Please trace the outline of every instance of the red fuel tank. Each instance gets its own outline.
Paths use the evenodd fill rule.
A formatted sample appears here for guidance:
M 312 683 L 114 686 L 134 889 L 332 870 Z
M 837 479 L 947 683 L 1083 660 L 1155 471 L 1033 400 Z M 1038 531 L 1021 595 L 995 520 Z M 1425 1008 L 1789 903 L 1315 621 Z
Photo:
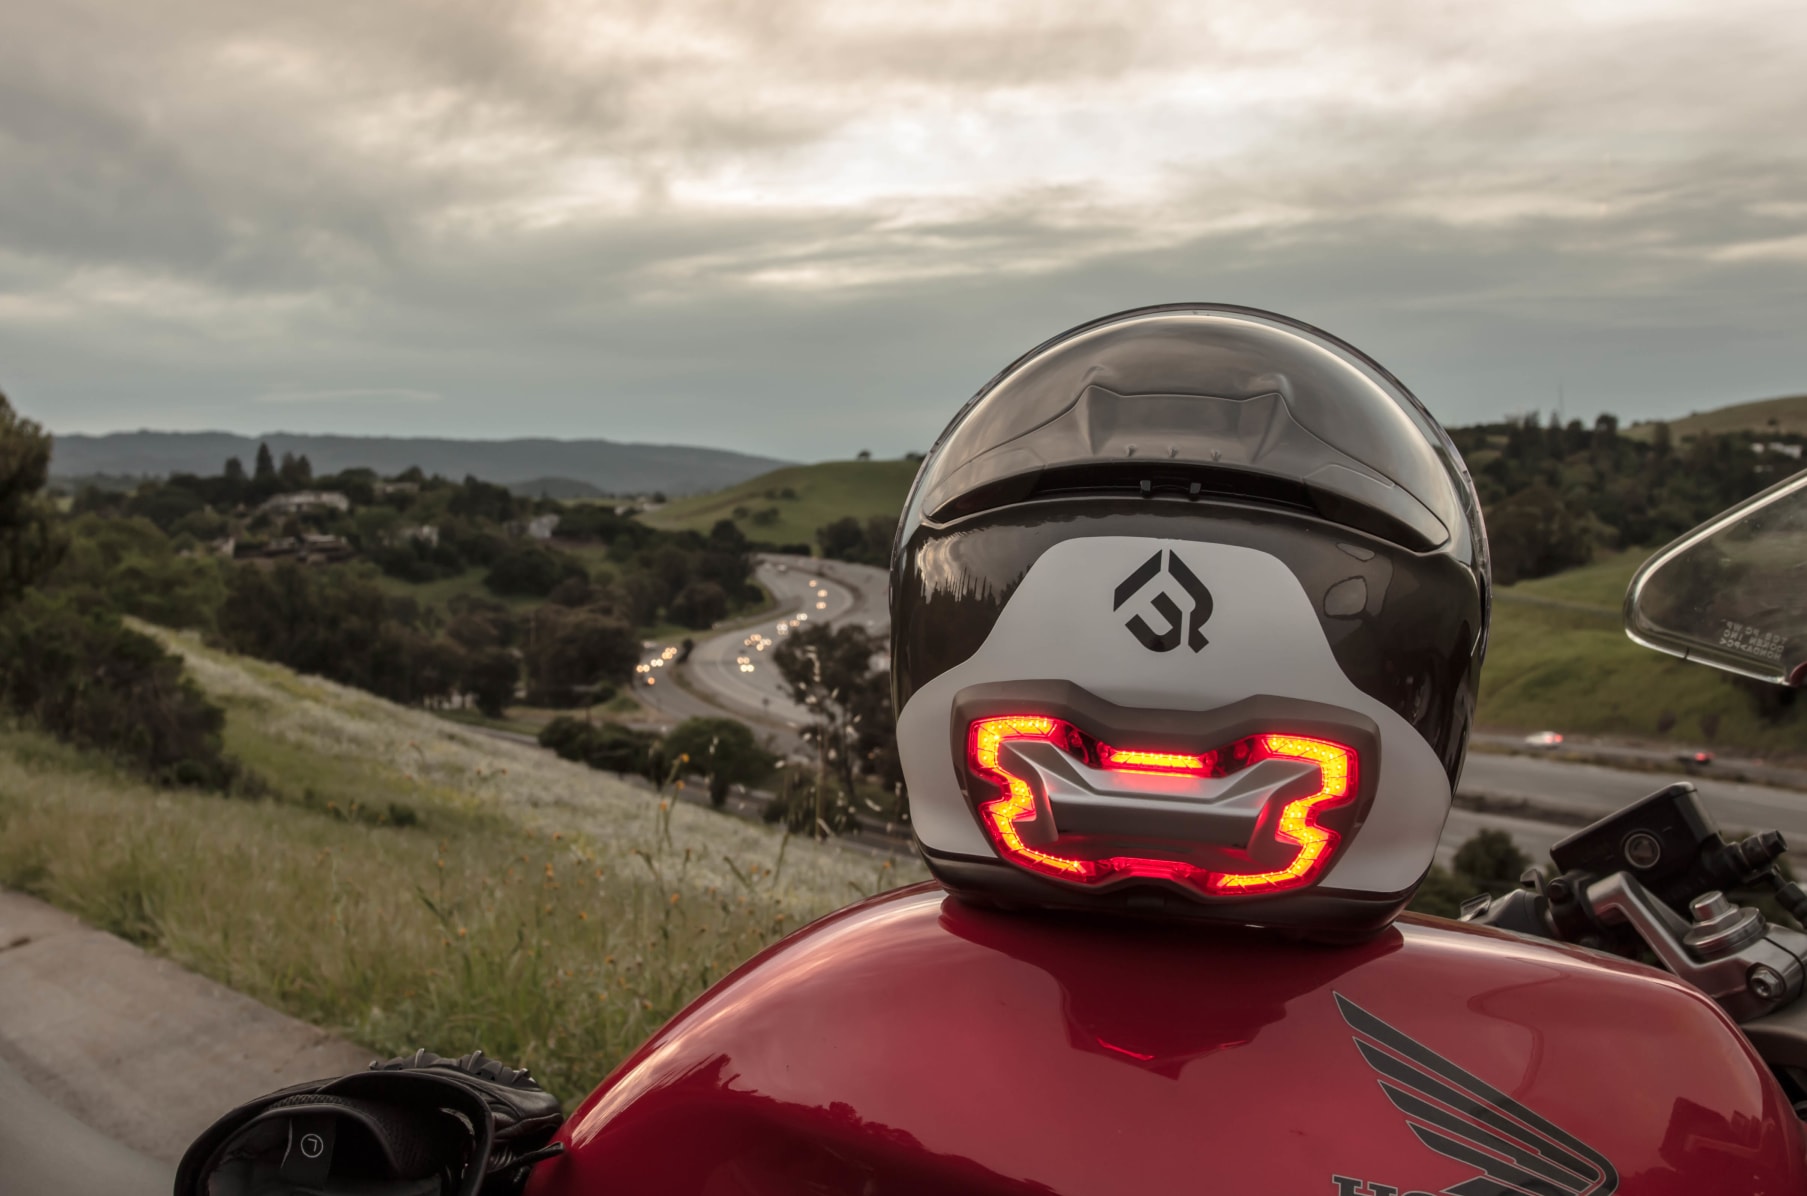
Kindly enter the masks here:
M 1727 1018 L 1707 998 L 1662 973 L 1594 954 L 1431 919 L 1408 918 L 1360 946 L 1314 947 L 1265 935 L 991 912 L 922 885 L 853 906 L 802 930 L 724 980 L 663 1029 L 584 1102 L 561 1131 L 567 1153 L 537 1168 L 528 1196 L 781 1193 L 918 1194 L 927 1192 L 1104 1194 L 1197 1192 L 1233 1196 L 1606 1196 L 1793 1196 L 1807 1190 L 1801 1129 L 1784 1095 Z

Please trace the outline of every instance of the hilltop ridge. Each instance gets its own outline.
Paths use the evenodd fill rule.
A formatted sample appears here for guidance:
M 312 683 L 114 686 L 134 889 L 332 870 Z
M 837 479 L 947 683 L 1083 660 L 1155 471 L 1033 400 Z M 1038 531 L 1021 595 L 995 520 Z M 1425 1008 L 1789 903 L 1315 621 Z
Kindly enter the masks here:
M 414 466 L 455 480 L 470 474 L 503 485 L 530 483 L 543 487 L 556 478 L 616 494 L 663 492 L 677 496 L 728 487 L 787 463 L 774 458 L 694 446 L 623 443 L 599 439 L 526 438 L 502 440 L 295 434 L 279 432 L 254 437 L 221 432 L 163 432 L 149 430 L 98 435 L 69 434 L 55 436 L 51 466 L 53 480 L 95 476 L 162 477 L 175 473 L 216 474 L 228 457 L 237 457 L 249 468 L 261 442 L 275 454 L 305 455 L 318 474 L 362 467 L 393 475 Z
M 1807 435 L 1807 393 L 1733 404 L 1668 420 L 1639 420 L 1628 426 L 1624 434 L 1642 438 L 1658 423 L 1668 423 L 1672 438 L 1681 439 L 1704 433 L 1716 435 L 1737 432 L 1749 432 L 1753 434 Z

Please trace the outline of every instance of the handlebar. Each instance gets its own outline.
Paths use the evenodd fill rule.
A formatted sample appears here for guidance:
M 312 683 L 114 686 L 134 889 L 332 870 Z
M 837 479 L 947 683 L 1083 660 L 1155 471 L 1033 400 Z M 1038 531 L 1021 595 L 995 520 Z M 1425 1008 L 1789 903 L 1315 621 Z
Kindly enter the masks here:
M 1807 893 L 1775 867 L 1787 847 L 1782 834 L 1771 830 L 1728 843 L 1705 810 L 1693 785 L 1684 782 L 1668 786 L 1568 837 L 1551 849 L 1556 876 L 1539 867 L 1527 870 L 1518 889 L 1502 898 L 1479 897 L 1463 905 L 1462 921 L 1604 950 L 1630 958 L 1652 955 L 1664 968 L 1708 994 L 1740 1024 L 1771 1015 L 1800 999 L 1807 976 L 1807 934 L 1767 919 L 1758 909 L 1738 906 L 1725 895 L 1734 890 L 1766 890 L 1793 919 L 1807 926 Z

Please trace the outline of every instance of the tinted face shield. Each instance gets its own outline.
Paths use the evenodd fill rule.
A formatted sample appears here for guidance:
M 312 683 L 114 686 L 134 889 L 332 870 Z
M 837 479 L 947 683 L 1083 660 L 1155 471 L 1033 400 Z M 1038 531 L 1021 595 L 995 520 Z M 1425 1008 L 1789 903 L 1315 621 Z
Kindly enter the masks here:
M 1311 326 L 1253 309 L 1204 304 L 1164 306 L 1120 313 L 1071 330 L 1024 355 L 975 395 L 939 438 L 917 479 L 900 530 L 906 537 L 915 526 L 951 527 L 974 515 L 1047 498 L 1083 495 L 1247 501 L 1306 513 L 1417 552 L 1444 552 L 1474 563 L 1484 613 L 1490 606 L 1489 568 L 1479 506 L 1467 469 L 1444 430 L 1393 375 L 1354 347 Z
M 1165 539 L 1194 537 L 1205 527 L 1216 542 L 1256 549 L 1279 558 L 1307 596 L 1321 634 L 1346 678 L 1409 723 L 1437 755 L 1452 783 L 1459 768 L 1480 674 L 1474 646 L 1483 625 L 1473 566 L 1446 553 L 1413 554 L 1376 538 L 1348 533 L 1321 520 L 1251 504 L 1071 497 L 990 512 L 946 529 L 919 526 L 902 545 L 892 587 L 894 708 L 903 710 L 917 689 L 976 653 L 1030 568 L 1050 548 L 1070 539 L 1115 535 Z M 1143 643 L 1173 639 L 1172 653 L 1193 654 L 1193 634 L 1217 641 L 1227 634 L 1214 608 L 1194 626 L 1201 604 L 1179 579 L 1150 576 L 1118 605 L 1116 591 L 1135 576 L 1127 571 L 1100 600 L 1092 635 L 1119 635 L 1154 658 L 1166 656 Z M 1203 575 L 1196 577 L 1215 609 L 1217 589 Z M 1172 605 L 1172 616 L 1162 609 L 1163 594 Z

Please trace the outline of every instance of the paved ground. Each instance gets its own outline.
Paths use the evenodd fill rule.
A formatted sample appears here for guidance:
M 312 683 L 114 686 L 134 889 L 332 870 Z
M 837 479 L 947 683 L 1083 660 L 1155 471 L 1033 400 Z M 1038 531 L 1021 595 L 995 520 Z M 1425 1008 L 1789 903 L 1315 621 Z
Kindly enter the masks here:
M 1537 804 L 1571 808 L 1601 816 L 1672 782 L 1688 779 L 1696 786 L 1713 816 L 1728 830 L 1780 829 L 1798 847 L 1807 848 L 1807 793 L 1769 786 L 1723 781 L 1706 776 L 1684 777 L 1532 757 L 1470 752 L 1460 786 L 1462 791 L 1499 797 L 1522 798 Z
M 1608 765 L 1622 764 L 1635 769 L 1656 767 L 1683 776 L 1737 780 L 1807 791 L 1807 770 L 1790 763 L 1719 752 L 1714 763 L 1693 769 L 1683 767 L 1679 757 L 1708 747 L 1704 744 L 1679 744 L 1662 745 L 1619 741 L 1587 736 L 1570 736 L 1553 752 L 1529 748 L 1523 735 L 1493 732 L 1476 732 L 1472 745 L 1495 752 L 1578 758 L 1580 762 Z
M 0 1155 L 8 1166 L 33 1149 L 33 1138 L 17 1139 L 19 1124 L 54 1128 L 71 1117 L 145 1156 L 171 1166 L 196 1135 L 237 1103 L 291 1083 L 362 1068 L 371 1054 L 106 934 L 32 898 L 0 889 Z

